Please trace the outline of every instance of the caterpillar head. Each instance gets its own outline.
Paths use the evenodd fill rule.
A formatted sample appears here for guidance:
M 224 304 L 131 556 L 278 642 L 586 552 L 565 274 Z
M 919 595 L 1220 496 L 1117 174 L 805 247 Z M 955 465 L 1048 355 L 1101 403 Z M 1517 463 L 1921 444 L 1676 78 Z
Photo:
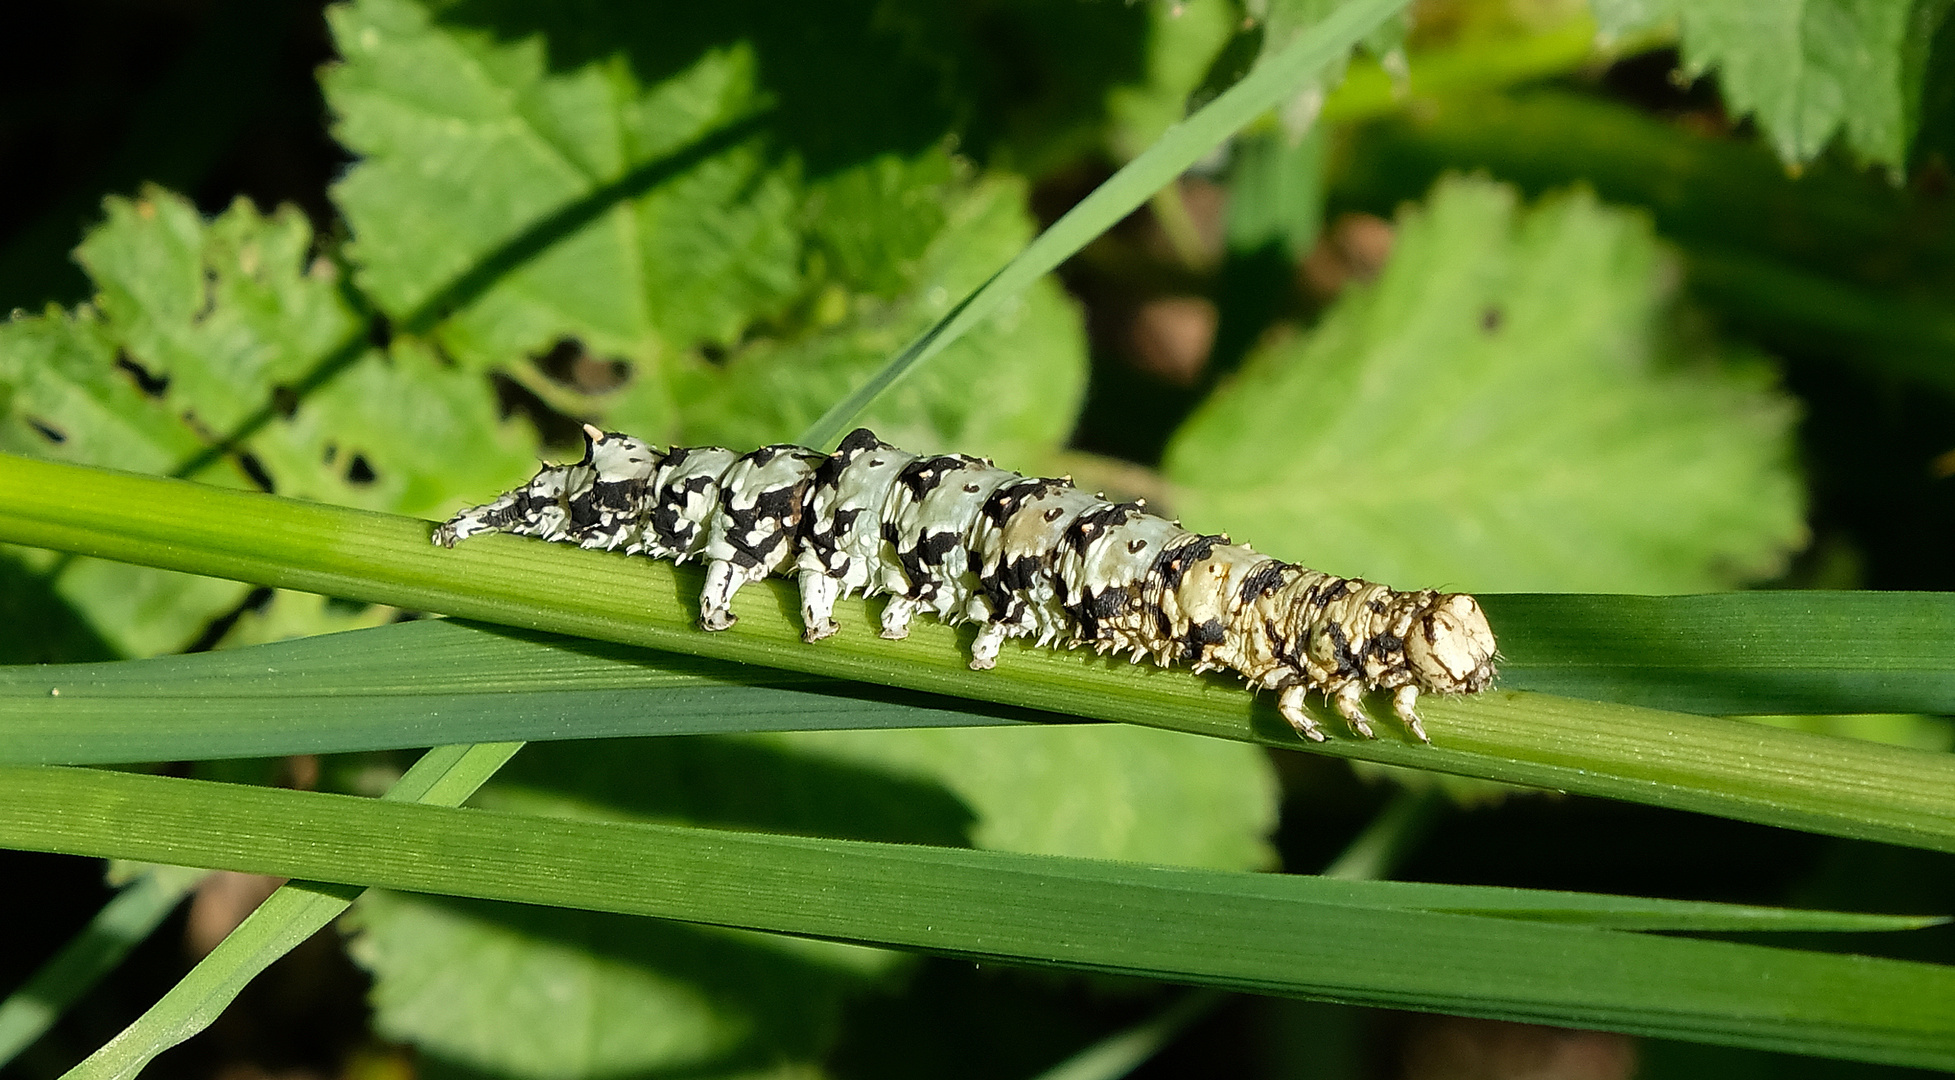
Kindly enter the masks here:
M 599 481 L 610 482 L 649 478 L 664 456 L 639 439 L 617 433 L 606 433 L 587 423 L 584 427 L 587 445 L 583 464 L 595 468 Z
M 1473 597 L 1463 594 L 1442 594 L 1414 618 L 1406 637 L 1405 647 L 1408 666 L 1422 689 L 1442 693 L 1478 692 L 1490 684 L 1494 676 L 1495 640 L 1485 615 Z

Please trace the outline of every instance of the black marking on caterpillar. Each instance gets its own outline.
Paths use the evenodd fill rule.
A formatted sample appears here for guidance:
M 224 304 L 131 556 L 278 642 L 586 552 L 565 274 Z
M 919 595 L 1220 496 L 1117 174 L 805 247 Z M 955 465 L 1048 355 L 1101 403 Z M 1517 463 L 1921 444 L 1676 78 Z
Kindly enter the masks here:
M 1303 707 L 1307 692 L 1321 692 L 1360 736 L 1376 737 L 1360 706 L 1365 690 L 1392 690 L 1395 711 L 1415 737 L 1430 742 L 1414 710 L 1420 692 L 1469 693 L 1485 689 L 1494 677 L 1495 639 L 1473 597 L 1427 590 L 1404 592 L 1271 559 L 1224 536 L 1192 533 L 1131 503 L 1117 504 L 1080 491 L 1064 479 L 1028 478 L 966 455 L 910 455 L 858 428 L 830 455 L 786 444 L 740 454 L 718 447 L 655 449 L 636 439 L 587 427 L 587 451 L 577 463 L 546 467 L 530 482 L 488 504 L 463 511 L 434 530 L 433 541 L 443 547 L 484 531 L 500 531 L 683 562 L 699 556 L 707 565 L 699 623 L 709 631 L 734 625 L 731 603 L 741 587 L 774 573 L 798 578 L 805 639 L 812 643 L 837 632 L 834 604 L 855 593 L 891 595 L 881 620 L 884 638 L 903 639 L 915 614 L 924 610 L 949 623 L 978 622 L 970 667 L 991 669 L 1006 637 L 1148 657 L 1164 667 L 1183 661 L 1199 671 L 1229 668 L 1256 687 L 1277 690 L 1281 714 L 1309 740 L 1327 738 Z

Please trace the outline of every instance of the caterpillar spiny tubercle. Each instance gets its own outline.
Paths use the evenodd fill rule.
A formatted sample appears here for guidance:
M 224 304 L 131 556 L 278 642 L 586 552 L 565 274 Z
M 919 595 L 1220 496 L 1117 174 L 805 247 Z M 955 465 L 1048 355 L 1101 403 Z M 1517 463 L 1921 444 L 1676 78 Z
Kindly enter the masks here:
M 794 445 L 773 445 L 743 454 L 716 447 L 655 449 L 640 440 L 588 426 L 583 460 L 542 469 L 533 480 L 488 504 L 462 511 L 433 531 L 433 542 L 446 547 L 480 532 L 500 531 L 673 560 L 705 560 L 700 625 L 717 631 L 735 624 L 731 603 L 741 587 L 775 573 L 799 579 L 805 641 L 814 642 L 838 632 L 833 605 L 854 593 L 891 595 L 881 619 L 884 638 L 901 639 L 919 610 L 948 622 L 980 624 L 969 667 L 991 669 L 1006 637 L 1150 656 L 1158 665 L 1235 670 L 1254 687 L 1277 690 L 1280 713 L 1307 739 L 1327 738 L 1303 706 L 1307 692 L 1321 692 L 1360 736 L 1375 737 L 1360 704 L 1365 690 L 1392 690 L 1395 711 L 1415 737 L 1430 742 L 1414 710 L 1420 692 L 1469 693 L 1485 689 L 1494 677 L 1495 640 L 1478 602 L 1466 594 L 1400 590 L 1283 563 L 1221 536 L 1192 533 L 1131 503 L 1113 503 L 1078 490 L 1066 479 L 1029 478 L 965 455 L 922 456 L 905 453 L 858 428 L 830 455 Z

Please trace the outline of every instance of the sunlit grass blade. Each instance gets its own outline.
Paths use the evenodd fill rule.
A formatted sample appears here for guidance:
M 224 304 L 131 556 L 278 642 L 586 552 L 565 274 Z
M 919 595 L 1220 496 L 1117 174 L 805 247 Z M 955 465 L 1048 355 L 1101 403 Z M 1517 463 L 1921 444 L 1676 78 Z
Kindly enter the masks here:
M 1346 0 L 1316 25 L 1298 35 L 1287 47 L 1263 60 L 1239 82 L 1169 130 L 1054 223 L 1006 265 L 905 348 L 872 377 L 831 408 L 801 435 L 803 445 L 830 447 L 868 403 L 998 308 L 1147 202 L 1153 194 L 1216 149 L 1242 127 L 1301 91 L 1312 77 L 1349 52 L 1363 37 L 1406 4 L 1408 0 Z
M 1014 710 L 626 646 L 440 620 L 425 620 L 233 650 L 112 663 L 0 667 L 0 762 L 79 764 L 239 757 L 406 748 L 473 742 L 842 728 L 962 726 L 1008 723 Z
M 356 884 L 294 881 L 280 887 L 143 1015 L 65 1075 L 72 1080 L 119 1080 L 136 1075 L 155 1056 L 209 1027 L 254 977 L 337 918 L 363 890 Z M 521 747 L 517 742 L 471 746 L 443 746 L 429 751 L 382 797 L 387 800 L 456 807 L 482 785 Z
M 203 873 L 175 867 L 151 867 L 111 898 L 87 925 L 0 1004 L 0 1069 L 40 1038 L 68 1008 L 107 974 L 116 969 L 131 950 L 147 939 L 192 890 Z
M 0 844 L 28 849 L 129 857 L 426 892 L 646 915 L 891 946 L 939 954 L 1107 972 L 1265 993 L 1290 994 L 1940 1068 L 1955 1067 L 1955 968 L 1640 934 L 1531 920 L 1443 913 L 1323 898 L 1327 890 L 1390 885 L 1134 865 L 1112 862 L 658 825 L 544 818 L 63 767 L 1 768 Z
M 1305 748 L 1265 696 L 1252 698 L 1236 681 L 1057 650 L 1010 647 L 996 671 L 971 672 L 964 661 L 969 630 L 919 622 L 906 642 L 876 637 L 868 605 L 858 601 L 838 609 L 844 632 L 813 647 L 800 641 L 796 600 L 785 581 L 768 581 L 741 595 L 739 626 L 716 634 L 695 630 L 698 575 L 692 568 L 504 536 L 480 537 L 449 551 L 430 544 L 428 522 L 265 495 L 0 455 L 0 540 L 561 633 L 1089 718 L 1120 721 L 1709 813 L 1773 825 L 1955 851 L 1955 756 L 1779 730 L 1739 722 L 1504 690 L 1420 704 L 1436 745 L 1343 737 Z M 1396 722 L 1381 714 L 1380 727 L 1396 732 Z M 1331 731 L 1342 723 L 1319 709 Z
M 1806 713 L 1955 713 L 1955 593 L 1806 592 L 1789 590 L 1678 597 L 1524 594 L 1482 597 L 1501 642 L 1502 686 L 1711 715 Z

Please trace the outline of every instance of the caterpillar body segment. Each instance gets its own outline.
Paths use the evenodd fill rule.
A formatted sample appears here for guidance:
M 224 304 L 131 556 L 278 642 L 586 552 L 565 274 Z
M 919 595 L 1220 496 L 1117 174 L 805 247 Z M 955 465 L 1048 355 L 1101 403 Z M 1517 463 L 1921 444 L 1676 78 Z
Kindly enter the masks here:
M 1375 737 L 1360 701 L 1367 690 L 1391 690 L 1395 712 L 1415 737 L 1430 742 L 1414 708 L 1421 693 L 1474 693 L 1491 684 L 1496 645 L 1484 614 L 1470 595 L 1424 590 L 1407 592 L 1281 562 L 1224 536 L 1194 533 L 1132 504 L 1086 494 L 1064 479 L 1025 477 L 973 456 L 909 454 L 858 428 L 831 455 L 785 444 L 741 454 L 719 447 L 656 449 L 637 439 L 586 426 L 587 451 L 577 463 L 546 467 L 529 483 L 437 526 L 432 539 L 443 547 L 488 530 L 681 561 L 698 556 L 707 564 L 699 623 L 710 631 L 734 625 L 733 600 L 743 586 L 772 574 L 795 576 L 800 589 L 804 639 L 813 642 L 838 632 L 833 606 L 848 595 L 890 595 L 880 623 L 883 637 L 902 638 L 916 613 L 980 625 L 969 666 L 990 669 L 1008 637 L 1150 658 L 1159 665 L 1236 671 L 1254 687 L 1276 691 L 1281 714 L 1307 739 L 1327 738 L 1303 706 L 1309 693 L 1322 693 L 1360 736 Z

